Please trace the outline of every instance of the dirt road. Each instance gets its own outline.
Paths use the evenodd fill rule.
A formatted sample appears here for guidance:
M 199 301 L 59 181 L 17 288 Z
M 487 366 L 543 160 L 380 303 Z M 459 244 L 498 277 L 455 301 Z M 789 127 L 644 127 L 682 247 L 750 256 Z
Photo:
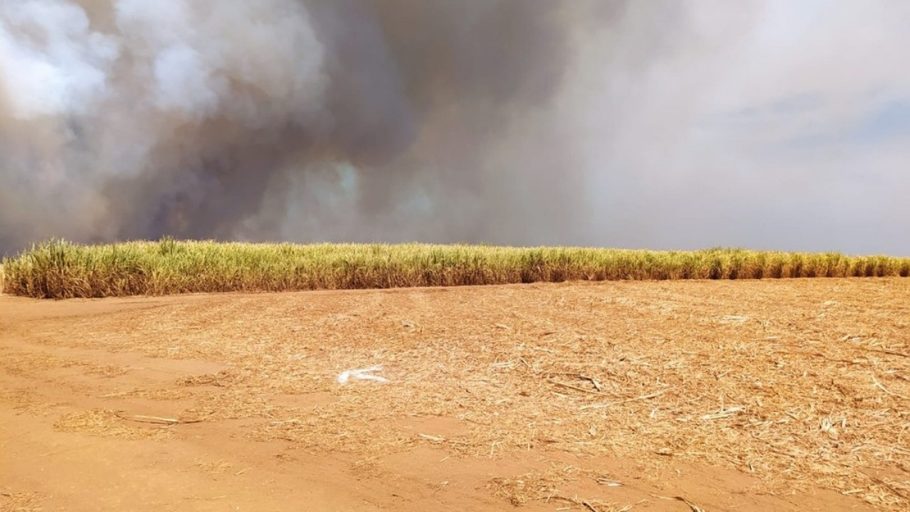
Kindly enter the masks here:
M 629 282 L 245 295 L 238 294 L 45 302 L 0 295 L 0 510 L 91 511 L 510 510 L 746 510 L 906 510 L 910 505 L 910 285 L 908 279 L 822 279 L 742 282 Z M 340 371 L 377 364 L 389 382 L 335 382 Z

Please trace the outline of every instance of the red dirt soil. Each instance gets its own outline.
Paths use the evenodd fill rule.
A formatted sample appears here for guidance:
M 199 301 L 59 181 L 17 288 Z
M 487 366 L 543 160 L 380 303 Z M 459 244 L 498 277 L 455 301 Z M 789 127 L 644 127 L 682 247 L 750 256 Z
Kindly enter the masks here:
M 819 279 L 770 281 L 577 283 L 405 290 L 203 295 L 47 302 L 0 295 L 0 510 L 90 511 L 507 510 L 536 511 L 907 510 L 910 495 L 910 279 Z M 335 382 L 340 371 L 376 365 L 390 382 Z

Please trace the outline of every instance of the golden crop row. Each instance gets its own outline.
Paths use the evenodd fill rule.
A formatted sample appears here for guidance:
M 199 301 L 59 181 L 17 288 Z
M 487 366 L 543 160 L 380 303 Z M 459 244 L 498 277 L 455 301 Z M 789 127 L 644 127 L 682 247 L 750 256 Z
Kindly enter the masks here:
M 558 247 L 522 248 L 467 245 L 387 244 L 258 244 L 163 240 L 155 242 L 132 242 L 102 245 L 80 245 L 62 241 L 45 242 L 3 262 L 5 293 L 44 298 L 94 297 L 230 291 L 261 291 L 442 286 L 593 280 L 653 279 L 743 279 L 805 277 L 910 276 L 910 259 L 881 256 L 847 256 L 837 253 L 797 253 L 723 249 L 692 251 L 659 251 Z

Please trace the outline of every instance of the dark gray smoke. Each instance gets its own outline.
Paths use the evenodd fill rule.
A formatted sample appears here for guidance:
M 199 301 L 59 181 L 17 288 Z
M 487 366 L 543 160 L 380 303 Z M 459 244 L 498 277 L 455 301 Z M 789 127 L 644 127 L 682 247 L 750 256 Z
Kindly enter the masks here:
M 546 0 L 332 0 L 34 0 L 0 2 L 0 241 L 0 253 L 52 235 L 87 241 L 178 236 L 252 239 L 558 242 L 568 239 L 574 216 L 582 214 L 580 174 L 566 142 L 571 133 L 552 122 L 553 101 L 562 85 L 577 42 L 591 26 L 616 12 L 611 2 L 554 2 Z
M 55 235 L 84 242 L 171 236 L 251 240 L 458 241 L 509 244 L 577 244 L 680 249 L 719 246 L 910 255 L 905 219 L 910 216 L 910 3 L 903 0 L 834 1 L 690 0 L 0 0 L 0 254 Z

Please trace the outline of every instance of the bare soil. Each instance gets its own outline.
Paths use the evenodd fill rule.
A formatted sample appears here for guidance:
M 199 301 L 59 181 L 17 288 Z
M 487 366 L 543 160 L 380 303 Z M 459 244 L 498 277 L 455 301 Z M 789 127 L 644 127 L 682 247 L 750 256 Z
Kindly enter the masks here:
M 910 507 L 910 279 L 818 279 L 814 280 L 623 282 L 240 295 L 234 294 L 44 302 L 0 295 L 0 510 L 90 511 L 509 510 L 533 511 L 906 510 Z M 379 364 L 388 383 L 365 381 L 335 382 L 339 372 Z

